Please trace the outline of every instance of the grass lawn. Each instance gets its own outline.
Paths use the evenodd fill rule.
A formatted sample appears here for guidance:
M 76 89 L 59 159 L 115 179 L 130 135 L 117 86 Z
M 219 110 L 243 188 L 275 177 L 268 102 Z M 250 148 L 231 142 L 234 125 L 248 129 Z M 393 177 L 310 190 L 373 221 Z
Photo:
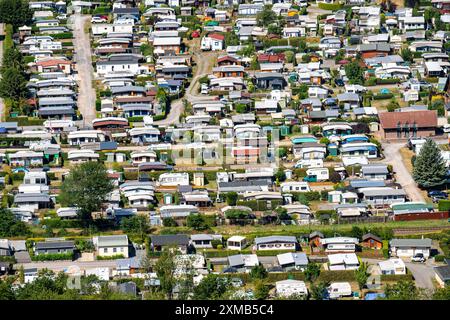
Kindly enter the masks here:
M 269 235 L 276 234 L 303 233 L 309 233 L 310 231 L 329 229 L 335 230 L 337 232 L 351 230 L 353 224 L 343 224 L 339 225 L 312 225 L 311 228 L 307 225 L 303 226 L 295 226 L 291 225 L 287 226 L 279 225 L 265 225 L 243 226 L 230 225 L 213 227 L 213 230 L 219 234 L 228 235 L 261 235 L 265 234 Z M 383 227 L 397 228 L 420 227 L 432 227 L 447 226 L 450 224 L 445 220 L 420 220 L 418 221 L 395 221 L 383 223 L 384 222 L 376 223 L 358 223 L 357 226 L 361 228 L 366 227 L 366 228 Z

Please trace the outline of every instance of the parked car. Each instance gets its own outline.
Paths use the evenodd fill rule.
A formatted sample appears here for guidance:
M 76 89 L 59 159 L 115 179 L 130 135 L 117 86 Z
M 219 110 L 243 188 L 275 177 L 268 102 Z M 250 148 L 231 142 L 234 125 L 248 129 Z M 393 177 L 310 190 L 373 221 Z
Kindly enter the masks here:
M 443 132 L 446 133 L 450 133 L 450 124 L 445 124 L 443 127 Z
M 412 258 L 411 261 L 414 262 L 424 263 L 426 260 L 426 259 L 423 254 L 424 253 L 419 253 L 415 254 Z
M 446 192 L 435 190 L 433 190 L 428 192 L 428 197 L 430 197 L 431 198 L 433 202 L 437 202 L 440 200 L 444 200 L 448 199 L 448 195 Z
M 108 20 L 104 18 L 99 16 L 95 16 L 91 18 L 91 23 L 103 23 L 107 21 Z
M 340 87 L 346 86 L 345 85 L 345 84 L 343 80 L 339 78 L 337 79 L 335 79 L 335 84 Z

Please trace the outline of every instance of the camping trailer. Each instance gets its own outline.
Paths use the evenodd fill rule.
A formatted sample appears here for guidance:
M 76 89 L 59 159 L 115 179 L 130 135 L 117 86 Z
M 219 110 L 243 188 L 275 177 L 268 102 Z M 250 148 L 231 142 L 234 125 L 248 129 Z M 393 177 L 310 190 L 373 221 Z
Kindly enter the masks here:
M 307 175 L 303 180 L 303 181 L 312 182 L 325 181 L 329 179 L 329 172 L 328 168 L 310 168 L 306 171 Z

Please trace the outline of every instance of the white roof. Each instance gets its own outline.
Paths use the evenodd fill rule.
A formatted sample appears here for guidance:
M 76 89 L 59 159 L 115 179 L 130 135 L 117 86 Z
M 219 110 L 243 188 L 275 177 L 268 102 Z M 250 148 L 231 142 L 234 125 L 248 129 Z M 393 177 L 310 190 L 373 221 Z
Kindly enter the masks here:
M 328 255 L 328 258 L 330 265 L 337 265 L 342 264 L 353 265 L 357 264 L 358 266 L 359 262 L 358 258 L 355 253 L 341 254 L 337 253 L 339 254 L 332 254 Z
M 237 242 L 241 242 L 241 241 L 246 239 L 247 238 L 243 236 L 239 236 L 235 235 L 237 236 L 233 236 L 227 239 L 229 240 L 226 241 Z
M 180 45 L 181 41 L 181 38 L 179 37 L 159 37 L 154 39 L 153 44 L 154 46 L 165 45 Z

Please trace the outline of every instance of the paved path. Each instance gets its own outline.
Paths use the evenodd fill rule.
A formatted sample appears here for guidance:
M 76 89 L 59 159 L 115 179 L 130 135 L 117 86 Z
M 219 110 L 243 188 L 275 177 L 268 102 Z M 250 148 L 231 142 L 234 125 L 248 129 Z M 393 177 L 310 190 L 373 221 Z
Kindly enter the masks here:
M 154 121 L 154 124 L 160 126 L 166 126 L 175 124 L 179 124 L 180 117 L 183 112 L 184 108 L 183 99 L 188 99 L 186 100 L 190 102 L 197 101 L 204 101 L 211 100 L 215 97 L 207 96 L 199 96 L 197 86 L 198 88 L 198 80 L 205 75 L 210 74 L 214 65 L 216 58 L 218 54 L 213 52 L 209 52 L 205 53 L 201 52 L 196 52 L 194 56 L 197 66 L 195 73 L 189 85 L 183 98 L 178 99 L 173 101 L 171 104 L 169 113 L 165 119 L 158 121 Z
M 405 146 L 405 142 L 395 143 L 389 142 L 387 143 L 383 142 L 382 145 L 385 158 L 382 162 L 392 165 L 396 180 L 402 187 L 406 192 L 411 201 L 425 202 L 425 201 L 419 189 L 413 179 L 410 173 L 404 164 L 402 157 L 400 153 L 400 149 Z
M 3 121 L 4 119 L 5 108 L 4 103 L 2 98 L 0 98 L 0 121 Z M 3 41 L 0 41 L 0 67 L 1 67 L 3 60 Z M 4 35 L 4 24 L 2 23 L 0 23 L 0 38 L 1 40 L 1 36 Z
M 73 38 L 76 65 L 76 69 L 78 72 L 79 90 L 78 101 L 78 109 L 83 117 L 83 126 L 92 126 L 92 120 L 96 118 L 95 102 L 96 98 L 95 91 L 92 84 L 93 78 L 92 55 L 90 43 L 89 34 L 85 33 L 85 28 L 86 22 L 90 21 L 91 16 L 87 15 L 75 14 L 70 17 L 73 27 L 74 40 Z

